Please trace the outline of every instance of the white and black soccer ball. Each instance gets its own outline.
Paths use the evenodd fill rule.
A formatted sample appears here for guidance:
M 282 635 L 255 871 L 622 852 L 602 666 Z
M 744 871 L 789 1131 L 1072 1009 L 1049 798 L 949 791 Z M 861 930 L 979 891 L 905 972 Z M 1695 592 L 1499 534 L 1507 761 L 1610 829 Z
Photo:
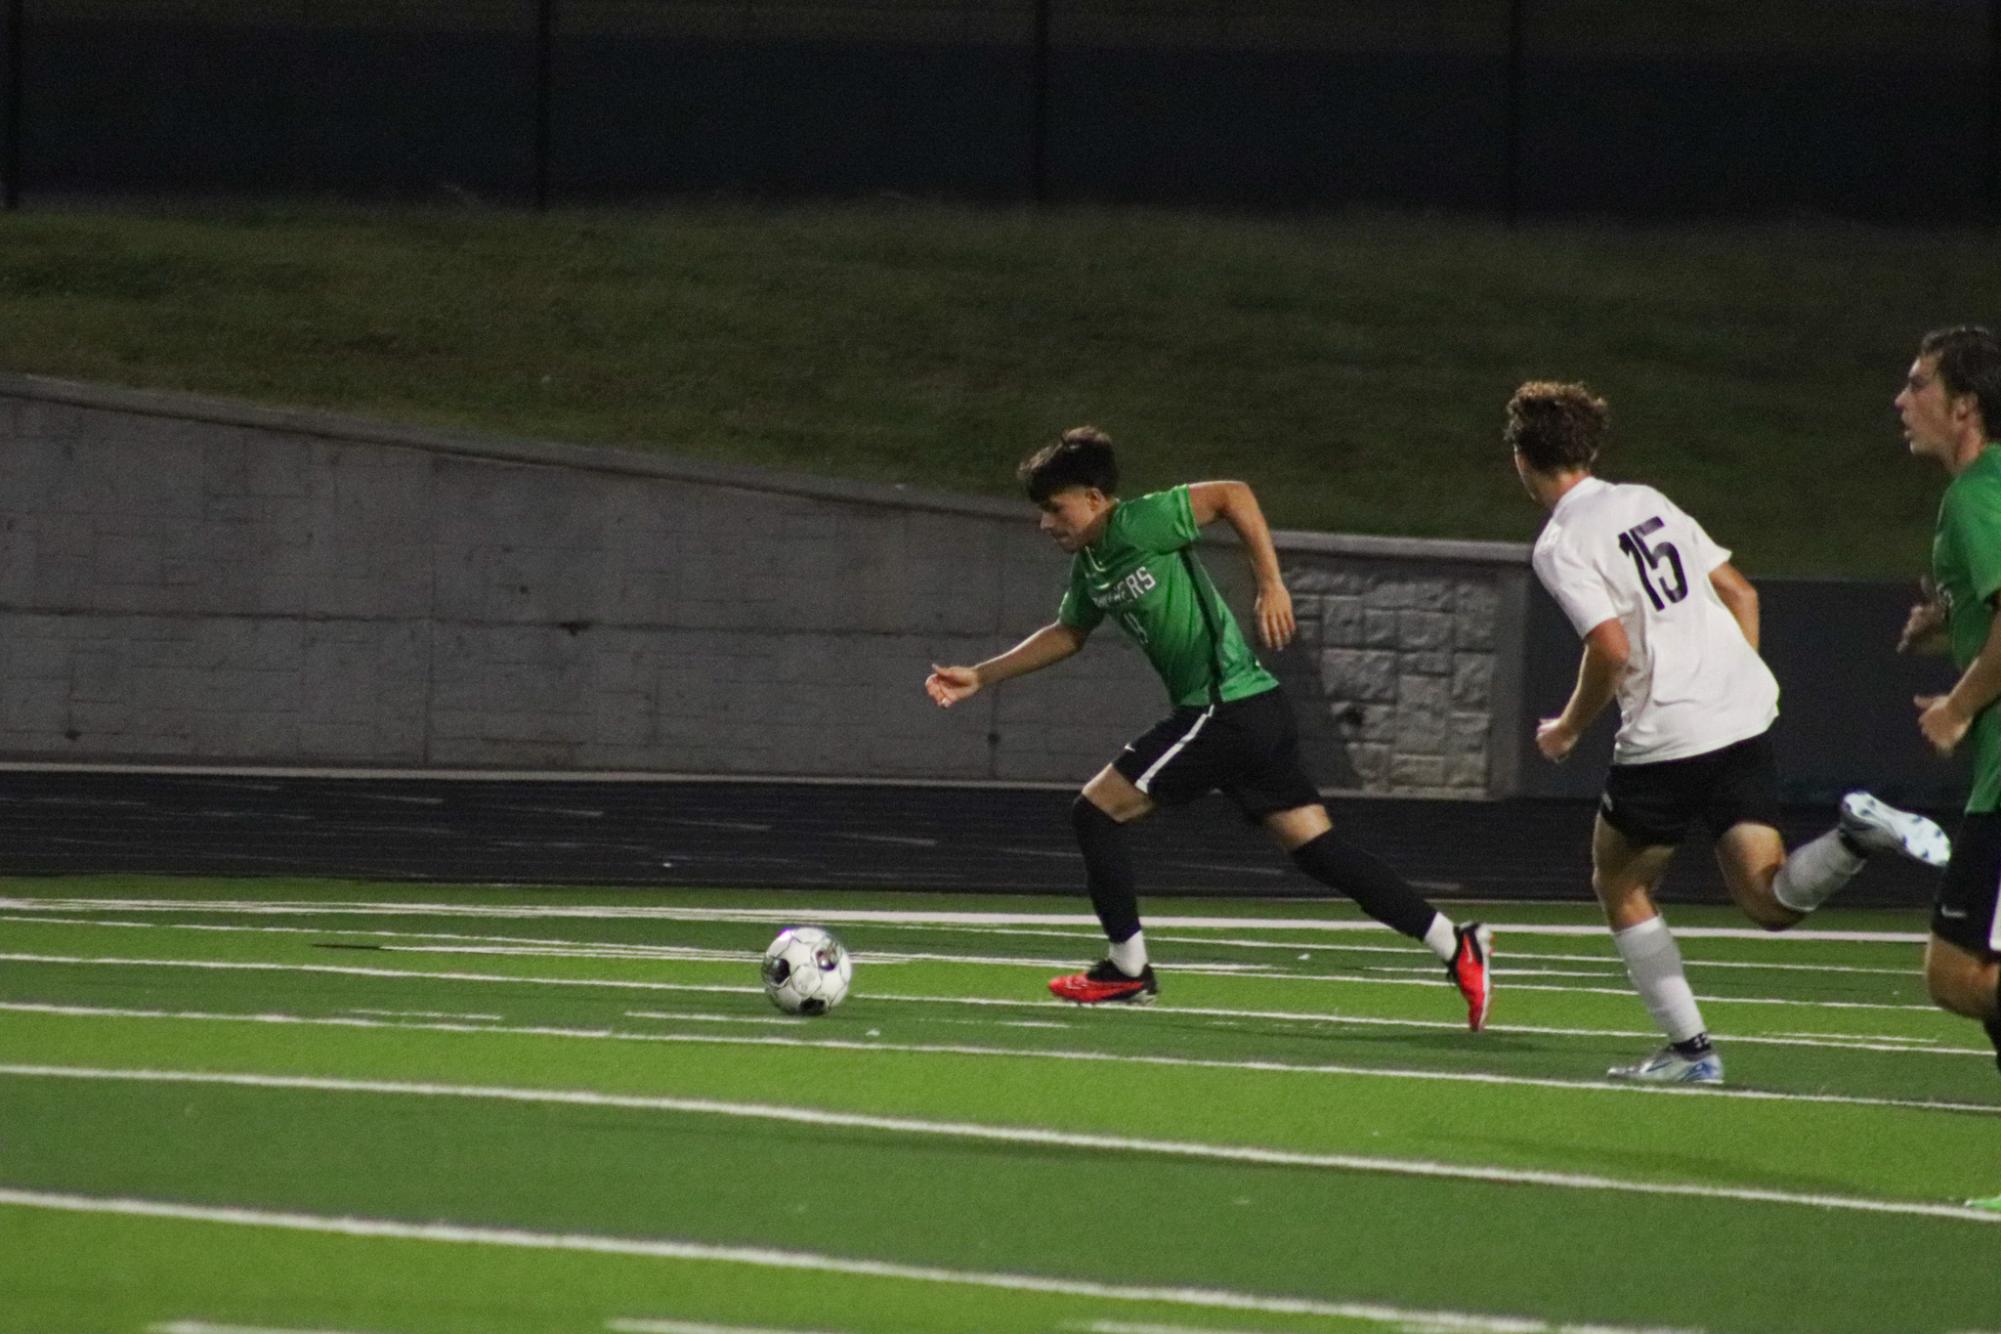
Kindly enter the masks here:
M 832 934 L 820 928 L 803 926 L 787 928 L 765 949 L 760 973 L 766 993 L 779 1009 L 788 1013 L 812 1016 L 826 1013 L 846 999 L 852 978 L 852 963 L 846 948 Z

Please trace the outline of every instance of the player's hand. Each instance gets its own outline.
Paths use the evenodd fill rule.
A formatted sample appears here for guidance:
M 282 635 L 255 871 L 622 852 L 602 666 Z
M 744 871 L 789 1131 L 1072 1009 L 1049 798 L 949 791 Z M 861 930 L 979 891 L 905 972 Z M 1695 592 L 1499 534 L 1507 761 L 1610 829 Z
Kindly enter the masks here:
M 1926 740 L 1941 757 L 1949 756 L 1963 738 L 1972 721 L 1962 716 L 1952 705 L 1948 695 L 1914 696 L 1914 703 L 1919 710 L 1919 727 Z
M 1536 732 L 1536 744 L 1543 757 L 1554 763 L 1561 763 L 1567 759 L 1577 744 L 1578 736 L 1559 717 L 1541 720 Z
M 1947 611 L 1934 583 L 1928 576 L 1920 580 L 1920 601 L 1912 606 L 1897 643 L 1895 651 L 1902 653 L 1910 651 L 1944 630 L 1947 623 Z
M 939 707 L 947 708 L 976 693 L 981 687 L 977 672 L 972 667 L 956 666 L 941 666 L 934 663 L 932 671 L 924 683 L 926 691 Z
M 1276 650 L 1285 648 L 1296 634 L 1296 622 L 1290 593 L 1282 583 L 1260 588 L 1256 596 L 1255 609 L 1261 640 L 1266 648 Z

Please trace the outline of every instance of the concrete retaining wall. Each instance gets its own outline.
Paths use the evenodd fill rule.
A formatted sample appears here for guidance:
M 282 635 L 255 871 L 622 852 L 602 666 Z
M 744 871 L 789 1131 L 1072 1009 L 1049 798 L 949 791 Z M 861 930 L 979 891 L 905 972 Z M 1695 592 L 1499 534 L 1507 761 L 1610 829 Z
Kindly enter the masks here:
M 969 661 L 1004 648 L 1053 616 L 1068 559 L 1035 532 L 1027 505 L 759 472 L 629 451 L 477 438 L 221 402 L 0 375 L 0 759 L 434 768 L 523 768 L 1073 783 L 1087 777 L 1165 709 L 1157 678 L 1112 628 L 1069 663 L 940 713 L 919 688 L 930 661 Z M 1489 795 L 1512 790 L 1518 755 L 1526 549 L 1506 544 L 1413 542 L 1286 533 L 1279 544 L 1302 623 L 1298 644 L 1268 659 L 1294 695 L 1314 766 L 1330 789 Z M 1219 542 L 1207 562 L 1244 614 L 1246 578 L 1235 552 Z

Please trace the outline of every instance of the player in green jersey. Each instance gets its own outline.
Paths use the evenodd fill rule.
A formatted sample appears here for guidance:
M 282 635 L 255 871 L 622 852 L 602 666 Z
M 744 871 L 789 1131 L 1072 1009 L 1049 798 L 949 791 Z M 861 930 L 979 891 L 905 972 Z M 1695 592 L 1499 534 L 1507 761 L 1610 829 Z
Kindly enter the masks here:
M 983 688 L 1051 665 L 1075 654 L 1107 616 L 1138 644 L 1167 687 L 1174 710 L 1087 783 L 1071 809 L 1093 903 L 1111 944 L 1108 957 L 1084 972 L 1051 981 L 1054 994 L 1079 1003 L 1149 1003 L 1158 992 L 1142 932 L 1122 827 L 1165 805 L 1182 804 L 1219 788 L 1270 835 L 1306 874 L 1355 899 L 1368 914 L 1433 949 L 1467 1002 L 1470 1028 L 1483 1028 L 1491 995 L 1490 930 L 1478 922 L 1456 927 L 1383 862 L 1339 838 L 1300 758 L 1295 720 L 1275 677 L 1260 664 L 1192 548 L 1202 527 L 1221 517 L 1238 533 L 1255 576 L 1257 629 L 1267 648 L 1282 649 L 1295 633 L 1294 615 L 1267 525 L 1251 487 L 1236 481 L 1198 482 L 1122 502 L 1117 495 L 1117 468 L 1110 439 L 1094 428 L 1080 426 L 1030 457 L 1019 470 L 1030 498 L 1042 512 L 1039 528 L 1073 557 L 1070 581 L 1055 620 L 1006 652 L 974 666 L 936 666 L 924 685 L 936 704 L 948 708 Z
M 1951 477 L 1940 506 L 1926 600 L 1912 609 L 1898 646 L 1901 651 L 1945 633 L 1960 676 L 1948 694 L 1917 697 L 1918 724 L 1927 742 L 1943 757 L 1972 735 L 1974 776 L 1966 813 L 1935 903 L 1925 963 L 1927 987 L 1938 1006 L 1982 1022 L 2001 1060 L 2001 924 L 1996 921 L 1997 895 L 2001 895 L 2001 708 L 2001 619 L 1994 614 L 2001 595 L 2001 398 L 2001 338 L 1980 327 L 1959 327 L 1927 333 L 1896 402 L 1911 454 L 1940 463 Z

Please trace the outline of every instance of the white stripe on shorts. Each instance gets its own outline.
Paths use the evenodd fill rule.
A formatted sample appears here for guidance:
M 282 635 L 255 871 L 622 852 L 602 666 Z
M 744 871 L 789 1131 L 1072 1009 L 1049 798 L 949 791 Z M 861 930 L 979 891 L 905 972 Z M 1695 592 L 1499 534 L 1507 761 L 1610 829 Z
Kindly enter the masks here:
M 1150 790 L 1153 779 L 1202 729 L 1214 712 L 1213 704 L 1199 715 L 1188 732 L 1171 745 L 1138 779 L 1134 786 L 1142 793 L 1150 795 Z
M 2001 954 L 2001 878 L 1997 878 L 1996 897 L 1994 914 L 1991 919 L 1989 945 L 1989 949 Z

